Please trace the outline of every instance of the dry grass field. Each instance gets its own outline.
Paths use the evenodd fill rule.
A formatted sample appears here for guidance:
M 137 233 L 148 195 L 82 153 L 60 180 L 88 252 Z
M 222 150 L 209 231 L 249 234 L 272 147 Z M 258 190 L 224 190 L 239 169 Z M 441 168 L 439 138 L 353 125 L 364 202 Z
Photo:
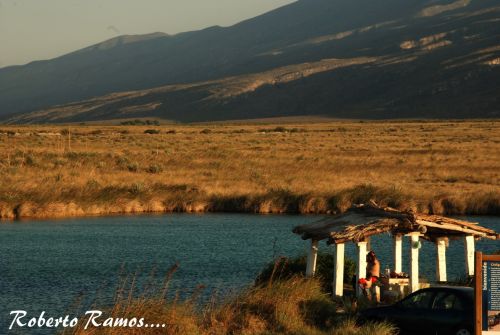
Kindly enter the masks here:
M 72 125 L 68 126 L 0 126 L 0 216 L 4 218 L 53 217 L 126 213 L 183 211 L 187 212 L 230 211 L 265 213 L 339 213 L 354 203 L 372 200 L 394 207 L 443 214 L 500 214 L 500 120 L 485 121 L 362 122 L 351 121 L 275 124 L 228 124 L 124 126 Z

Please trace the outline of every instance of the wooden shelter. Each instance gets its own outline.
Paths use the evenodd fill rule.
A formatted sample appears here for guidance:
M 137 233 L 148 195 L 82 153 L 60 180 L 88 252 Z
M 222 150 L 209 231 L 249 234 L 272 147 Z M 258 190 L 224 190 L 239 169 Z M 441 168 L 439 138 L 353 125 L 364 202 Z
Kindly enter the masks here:
M 338 296 L 343 296 L 344 258 L 345 243 L 352 242 L 356 244 L 358 260 L 356 273 L 357 279 L 366 277 L 366 262 L 367 246 L 371 236 L 384 233 L 390 233 L 393 237 L 393 254 L 394 258 L 393 271 L 397 273 L 402 273 L 402 245 L 403 237 L 407 235 L 411 240 L 409 283 L 411 292 L 418 290 L 420 286 L 419 279 L 419 244 L 421 239 L 435 243 L 437 250 L 437 281 L 442 282 L 447 281 L 446 265 L 446 250 L 449 239 L 464 239 L 466 275 L 470 276 L 474 275 L 474 241 L 483 238 L 496 240 L 500 239 L 500 235 L 490 229 L 480 226 L 479 224 L 435 215 L 417 214 L 411 211 L 401 211 L 391 208 L 382 208 L 373 203 L 369 204 L 355 205 L 345 213 L 331 217 L 309 224 L 300 225 L 294 228 L 293 232 L 301 236 L 305 240 L 312 240 L 308 255 L 306 275 L 313 276 L 315 272 L 318 247 L 318 242 L 324 240 L 330 245 L 335 245 L 334 293 Z

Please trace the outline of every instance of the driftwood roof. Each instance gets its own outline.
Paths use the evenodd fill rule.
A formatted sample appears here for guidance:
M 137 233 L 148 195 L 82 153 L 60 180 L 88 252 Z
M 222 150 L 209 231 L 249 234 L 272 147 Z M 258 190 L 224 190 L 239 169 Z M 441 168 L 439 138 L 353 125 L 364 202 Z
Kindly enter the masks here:
M 365 240 L 370 236 L 388 232 L 394 234 L 407 234 L 413 232 L 420 232 L 425 239 L 434 240 L 439 237 L 457 238 L 466 235 L 472 235 L 477 238 L 500 239 L 500 235 L 493 230 L 483 227 L 476 223 L 434 215 L 418 214 L 411 211 L 402 212 L 389 207 L 383 208 L 373 204 L 364 204 L 354 206 L 343 214 L 330 217 L 308 224 L 301 225 L 294 228 L 293 232 L 302 236 L 303 239 L 323 240 L 328 239 L 327 244 L 343 243 L 350 241 L 357 242 Z

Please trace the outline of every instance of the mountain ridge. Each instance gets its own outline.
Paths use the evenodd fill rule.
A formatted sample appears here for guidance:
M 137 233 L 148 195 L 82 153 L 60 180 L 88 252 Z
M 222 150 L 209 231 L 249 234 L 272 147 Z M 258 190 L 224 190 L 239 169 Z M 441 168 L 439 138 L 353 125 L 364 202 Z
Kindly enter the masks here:
M 160 117 L 174 116 L 181 121 L 196 119 L 219 119 L 222 106 L 232 105 L 236 112 L 224 111 L 223 115 L 239 118 L 238 111 L 245 110 L 244 114 L 252 114 L 251 108 L 265 108 L 271 115 L 273 107 L 280 116 L 283 109 L 299 109 L 301 104 L 310 109 L 316 106 L 319 113 L 336 115 L 359 109 L 354 114 L 369 117 L 373 110 L 402 108 L 404 117 L 433 116 L 421 109 L 430 105 L 433 110 L 444 105 L 435 95 L 441 90 L 448 90 L 448 98 L 458 99 L 435 117 L 449 116 L 454 106 L 466 117 L 498 117 L 498 96 L 500 86 L 497 80 L 500 30 L 496 20 L 500 17 L 500 7 L 493 0 L 421 1 L 384 0 L 376 4 L 366 0 L 302 0 L 228 27 L 212 27 L 202 30 L 169 36 L 157 35 L 132 43 L 120 43 L 120 37 L 61 57 L 39 66 L 25 67 L 9 73 L 0 68 L 0 116 L 10 115 L 10 120 L 23 118 L 12 114 L 46 110 L 51 106 L 83 101 L 115 92 L 147 90 L 168 85 L 191 84 L 262 73 L 289 66 L 318 62 L 324 59 L 353 59 L 363 57 L 394 60 L 392 67 L 381 64 L 358 66 L 332 71 L 345 77 L 341 79 L 327 71 L 280 85 L 288 91 L 286 95 L 271 85 L 235 99 L 242 105 L 236 105 L 224 98 L 210 108 L 197 102 L 191 106 L 201 111 L 189 118 L 182 117 L 182 108 L 177 111 L 161 111 Z M 467 114 L 458 102 L 466 94 L 470 111 L 475 103 L 480 111 Z M 360 93 L 356 96 L 347 91 L 350 101 L 344 99 L 346 87 Z M 371 94 L 381 87 L 380 99 Z M 112 47 L 101 49 L 97 46 L 107 43 Z M 192 94 L 192 88 L 188 88 L 184 98 Z M 301 82 L 304 87 L 302 92 L 297 87 Z M 298 101 L 294 96 L 300 95 L 304 101 Z M 390 101 L 400 101 L 389 108 Z M 395 116 L 395 111 L 389 111 L 388 115 Z M 366 80 L 374 86 L 366 87 Z M 432 87 L 441 82 L 441 87 Z M 61 85 L 50 85 L 55 81 Z M 413 97 L 403 98 L 411 93 Z

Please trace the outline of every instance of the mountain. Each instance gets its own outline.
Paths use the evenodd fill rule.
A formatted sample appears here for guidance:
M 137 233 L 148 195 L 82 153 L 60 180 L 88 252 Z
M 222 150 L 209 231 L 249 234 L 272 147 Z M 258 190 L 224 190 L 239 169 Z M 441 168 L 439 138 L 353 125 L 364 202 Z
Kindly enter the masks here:
M 500 4 L 494 0 L 302 0 L 227 28 L 216 27 L 171 36 L 159 33 L 139 36 L 124 36 L 51 60 L 0 69 L 0 116 L 11 122 L 65 122 L 151 116 L 178 121 L 203 121 L 297 115 L 323 115 L 352 118 L 471 118 L 500 117 Z

